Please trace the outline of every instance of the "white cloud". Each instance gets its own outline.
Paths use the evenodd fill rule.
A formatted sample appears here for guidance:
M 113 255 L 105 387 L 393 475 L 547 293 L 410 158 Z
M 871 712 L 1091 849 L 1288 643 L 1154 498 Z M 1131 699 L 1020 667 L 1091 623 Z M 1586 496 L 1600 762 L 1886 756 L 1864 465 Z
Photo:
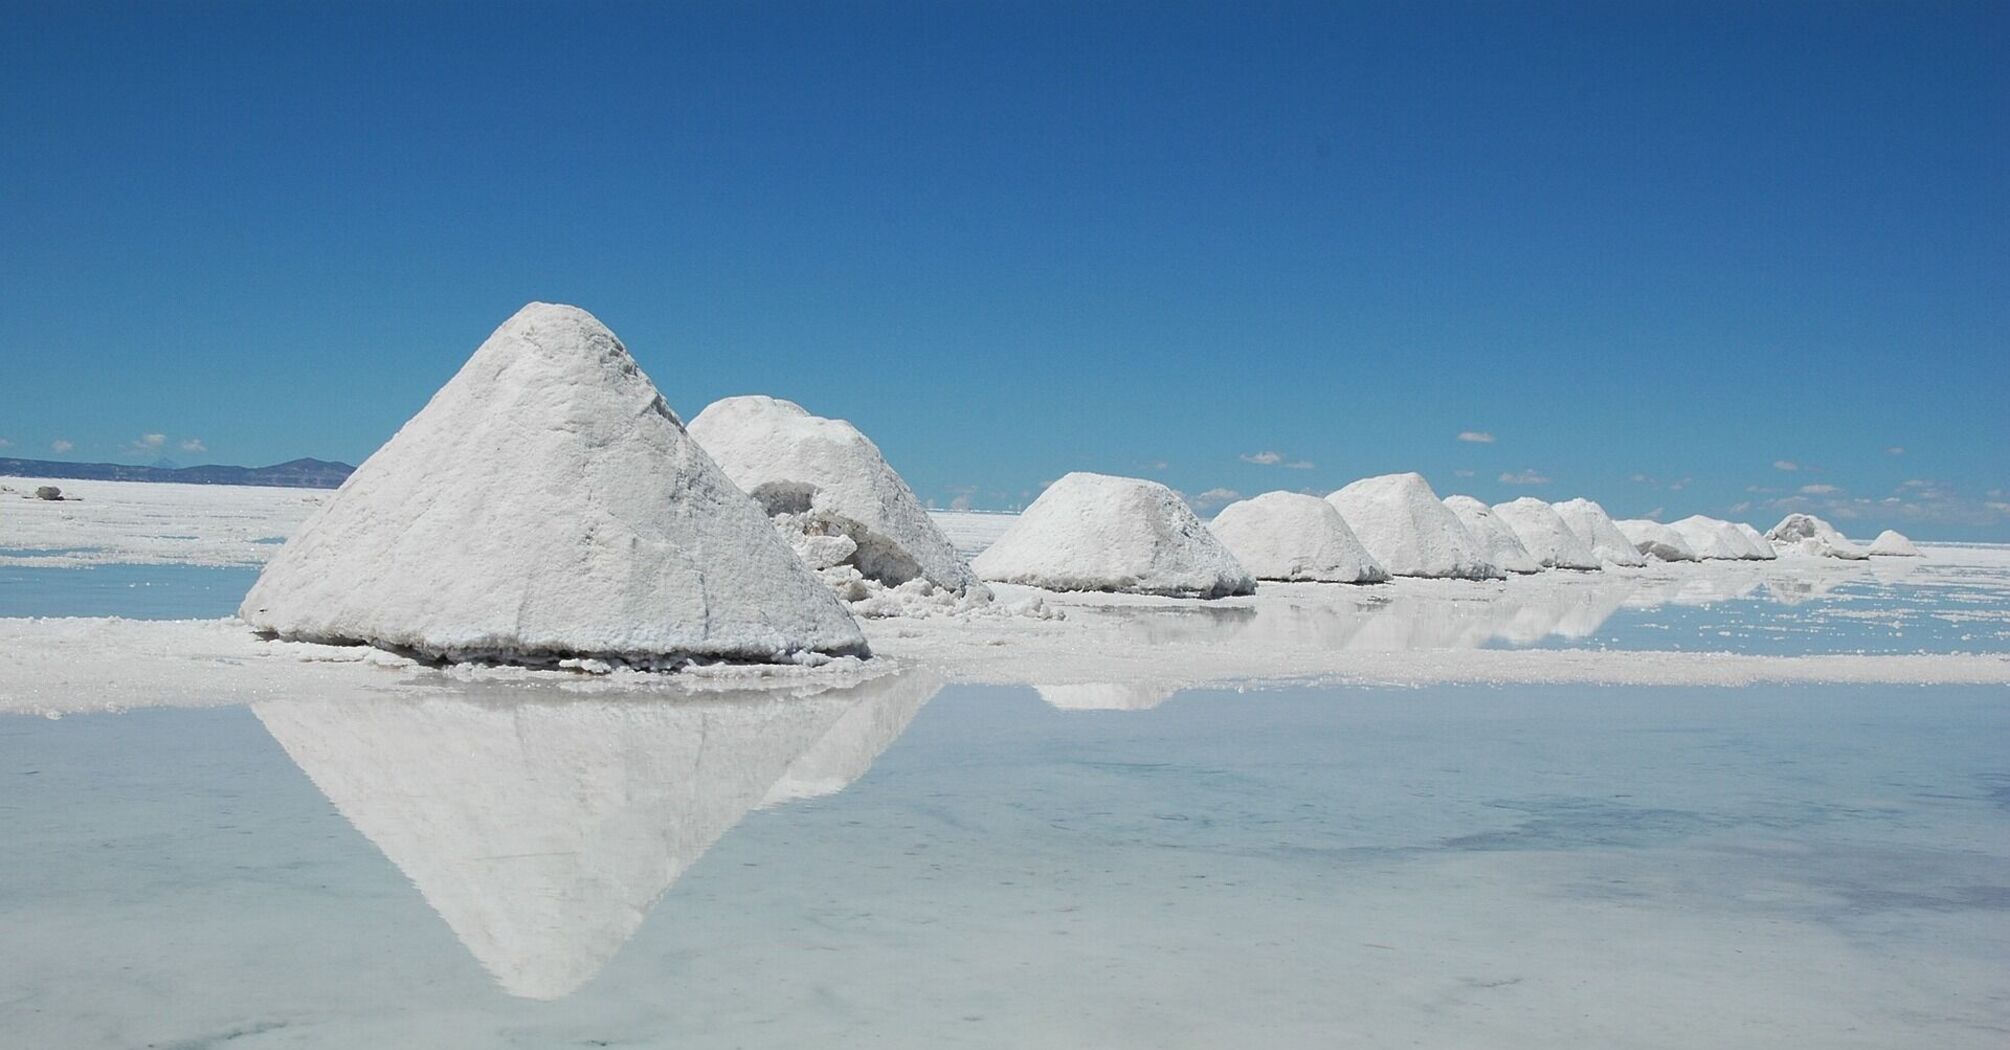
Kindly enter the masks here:
M 1781 459 L 1774 461 L 1772 465 L 1775 469 L 1786 472 L 1794 472 L 1800 469 L 1799 465 L 1793 461 Z
M 1905 450 L 1902 446 L 1893 445 L 1886 449 L 1887 454 L 1896 456 L 1904 454 Z
M 190 453 L 204 453 L 208 451 L 206 445 L 201 439 L 192 437 L 182 440 L 179 444 L 180 450 Z
M 1454 469 L 1455 476 L 1462 478 L 1470 478 L 1475 476 L 1475 471 L 1468 469 Z
M 1225 504 L 1240 499 L 1241 495 L 1238 491 L 1223 487 L 1215 487 L 1202 492 L 1193 498 L 1191 502 L 1198 509 L 1208 508 Z
M 50 447 L 52 452 L 59 454 L 63 454 L 71 452 L 75 446 L 71 441 L 63 439 L 57 439 L 52 441 Z
M 1518 472 L 1505 472 L 1498 476 L 1499 483 L 1522 486 L 1537 486 L 1549 484 L 1552 479 L 1531 468 Z
M 1838 486 L 1827 484 L 1808 484 L 1800 487 L 1799 492 L 1805 495 L 1833 495 L 1842 491 Z
M 11 446 L 12 444 L 11 440 L 0 436 L 0 448 L 6 448 Z
M 1468 430 L 1460 432 L 1457 436 L 1457 441 L 1472 443 L 1485 443 L 1490 444 L 1496 441 L 1495 435 L 1490 432 L 1485 432 Z
M 1168 469 L 1169 465 L 1168 461 L 1162 460 L 1156 460 L 1142 465 L 1147 471 L 1162 472 Z
M 1286 469 L 1303 470 L 1314 469 L 1315 464 L 1308 460 L 1298 460 L 1283 464 Z
M 1238 456 L 1242 461 L 1260 465 L 1276 465 L 1282 462 L 1285 458 L 1282 453 L 1272 450 L 1267 450 L 1254 453 L 1245 453 Z
M 134 455 L 145 454 L 160 451 L 167 441 L 167 435 L 160 433 L 147 433 L 140 436 L 125 447 L 125 452 Z

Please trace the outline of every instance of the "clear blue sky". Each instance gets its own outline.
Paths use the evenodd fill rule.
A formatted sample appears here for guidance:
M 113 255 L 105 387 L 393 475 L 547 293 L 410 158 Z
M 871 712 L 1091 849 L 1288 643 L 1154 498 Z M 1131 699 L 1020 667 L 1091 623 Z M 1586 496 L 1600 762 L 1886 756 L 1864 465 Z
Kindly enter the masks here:
M 264 463 L 305 455 L 360 461 L 418 407 L 492 328 L 528 299 L 576 302 L 608 322 L 687 418 L 716 396 L 766 391 L 859 423 L 927 499 L 1007 507 L 1070 468 L 1146 475 L 1186 491 L 1332 488 L 1360 475 L 1415 468 L 1446 494 L 1594 496 L 1617 515 L 1739 511 L 1765 527 L 1803 486 L 1807 505 L 1925 536 L 2010 538 L 2010 4 L 1450 4 L 1396 10 L 1338 5 L 890 4 L 696 6 L 0 3 L 0 455 L 96 460 Z

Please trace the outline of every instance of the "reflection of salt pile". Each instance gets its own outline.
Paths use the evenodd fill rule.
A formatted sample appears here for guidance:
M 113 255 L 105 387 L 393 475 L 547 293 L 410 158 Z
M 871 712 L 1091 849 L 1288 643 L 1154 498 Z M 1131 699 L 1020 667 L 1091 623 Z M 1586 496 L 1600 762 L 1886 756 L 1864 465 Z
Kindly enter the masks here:
M 1743 522 L 1733 522 L 1732 526 L 1745 537 L 1757 554 L 1759 560 L 1772 560 L 1777 558 L 1778 554 L 1770 540 L 1752 526 Z
M 1249 573 L 1262 580 L 1370 583 L 1388 580 L 1388 574 L 1375 562 L 1331 503 L 1314 496 L 1277 490 L 1227 505 L 1208 526 Z
M 1553 504 L 1554 509 L 1569 527 L 1601 561 L 1608 564 L 1629 567 L 1644 566 L 1648 562 L 1597 502 L 1583 498 L 1577 498 Z
M 1893 530 L 1887 529 L 1880 533 L 1868 547 L 1868 553 L 1873 556 L 1888 557 L 1922 557 L 1921 553 L 1907 537 Z
M 980 579 L 1067 591 L 1107 591 L 1210 598 L 1252 592 L 1254 580 L 1173 491 L 1152 481 L 1078 472 L 1060 478 L 1027 507 L 1010 529 L 972 563 Z
M 1849 541 L 1829 523 L 1815 516 L 1803 513 L 1791 513 L 1765 535 L 1783 553 L 1853 560 L 1863 560 L 1869 558 L 1869 552 Z
M 655 666 L 684 657 L 770 659 L 865 651 L 864 637 L 850 615 L 783 542 L 754 502 L 737 489 L 693 441 L 615 336 L 584 310 L 534 302 L 503 323 L 423 409 L 353 474 L 272 559 L 244 601 L 239 614 L 254 627 L 296 640 L 369 643 L 451 659 L 486 658 L 538 662 L 581 656 Z
M 1035 689 L 1042 699 L 1055 708 L 1063 710 L 1145 710 L 1155 707 L 1176 693 L 1176 687 L 1147 683 L 1080 683 L 1035 685 Z
M 867 773 L 874 760 L 901 735 L 923 705 L 942 689 L 943 680 L 931 671 L 916 671 L 875 680 L 845 694 L 852 705 L 810 749 L 795 759 L 763 798 L 762 807 L 834 795 Z
M 689 425 L 689 432 L 738 486 L 756 498 L 806 561 L 851 601 L 871 597 L 874 583 L 891 588 L 919 580 L 952 596 L 967 594 L 989 597 L 904 481 L 885 460 L 877 446 L 849 422 L 815 416 L 794 403 L 763 396 L 726 397 L 705 408 Z
M 1539 572 L 1544 566 L 1524 546 L 1510 526 L 1494 514 L 1486 504 L 1469 496 L 1453 495 L 1444 500 L 1445 505 L 1453 511 L 1472 538 L 1479 544 L 1486 559 L 1505 572 L 1523 574 Z
M 680 698 L 673 702 L 480 692 L 432 697 L 359 696 L 320 701 L 272 701 L 253 706 L 266 728 L 344 817 L 399 867 L 474 956 L 513 995 L 544 1000 L 566 996 L 597 973 L 637 929 L 658 897 L 799 763 L 829 748 L 820 766 L 842 776 L 862 773 L 893 733 L 859 732 L 834 745 L 831 739 L 862 706 L 886 699 L 909 712 L 918 703 L 905 681 L 882 678 L 853 690 L 802 697 Z
M 1699 560 L 1698 554 L 1690 547 L 1678 531 L 1666 524 L 1646 519 L 1615 520 L 1615 524 L 1643 555 L 1666 562 Z
M 1701 515 L 1693 515 L 1670 524 L 1702 560 L 1757 560 L 1760 556 L 1758 549 L 1731 523 Z
M 1511 528 L 1528 552 L 1544 567 L 1582 570 L 1599 570 L 1602 566 L 1596 554 L 1565 522 L 1552 505 L 1532 497 L 1523 497 L 1492 507 L 1497 516 Z
M 1487 579 L 1504 577 L 1502 570 L 1488 562 L 1478 543 L 1469 535 L 1455 513 L 1445 506 L 1421 475 L 1406 473 L 1360 479 L 1327 496 L 1375 560 L 1392 575 L 1403 576 Z

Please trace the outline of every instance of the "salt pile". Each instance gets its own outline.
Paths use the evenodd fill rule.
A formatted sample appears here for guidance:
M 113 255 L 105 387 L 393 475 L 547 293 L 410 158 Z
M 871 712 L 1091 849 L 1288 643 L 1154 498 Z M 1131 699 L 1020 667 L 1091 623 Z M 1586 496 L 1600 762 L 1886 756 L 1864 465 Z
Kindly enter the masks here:
M 1552 505 L 1533 497 L 1521 498 L 1493 506 L 1494 513 L 1512 529 L 1525 548 L 1544 567 L 1583 570 L 1598 570 L 1603 566 L 1596 554 L 1566 523 Z
M 1058 479 L 1025 510 L 1009 530 L 971 564 L 980 579 L 1068 591 L 1106 591 L 1209 598 L 1252 592 L 1256 581 L 1171 489 L 1148 480 L 1075 472 Z
M 1760 557 L 1758 549 L 1730 522 L 1701 515 L 1693 515 L 1670 524 L 1696 553 L 1700 560 L 1754 560 Z
M 240 616 L 255 628 L 292 640 L 369 644 L 451 660 L 673 667 L 689 659 L 802 660 L 817 654 L 865 654 L 865 637 L 847 610 L 799 560 L 754 501 L 739 490 L 695 443 L 614 334 L 583 309 L 533 302 L 500 326 L 418 414 L 360 467 L 271 560 L 241 605 Z
M 1741 522 L 1733 522 L 1732 526 L 1742 534 L 1757 553 L 1758 560 L 1772 560 L 1777 558 L 1778 554 L 1769 540 L 1751 525 Z
M 1699 560 L 1699 555 L 1687 543 L 1680 532 L 1663 523 L 1646 519 L 1617 520 L 1615 524 L 1641 554 L 1666 562 Z
M 1494 514 L 1490 507 L 1475 498 L 1454 494 L 1443 501 L 1455 514 L 1467 531 L 1480 546 L 1487 560 L 1505 572 L 1526 574 L 1540 571 L 1544 567 L 1524 546 L 1510 526 Z
M 879 596 L 882 590 L 923 581 L 929 586 L 909 589 L 941 592 L 947 605 L 964 595 L 987 601 L 989 594 L 874 443 L 849 422 L 815 416 L 793 402 L 762 396 L 739 396 L 712 403 L 689 423 L 689 432 L 734 483 L 760 503 L 796 552 L 845 599 L 856 602 Z
M 1766 534 L 1766 538 L 1783 548 L 1782 553 L 1827 557 L 1849 560 L 1866 560 L 1870 552 L 1846 539 L 1839 531 L 1819 517 L 1803 513 L 1791 513 Z
M 1396 576 L 1496 579 L 1506 574 L 1488 560 L 1480 546 L 1419 473 L 1403 473 L 1360 479 L 1327 496 L 1367 550 L 1384 569 Z
M 1869 546 L 1868 553 L 1873 556 L 1922 557 L 1921 553 L 1907 537 L 1897 531 L 1887 529 L 1880 533 Z
M 1259 580 L 1373 583 L 1388 580 L 1388 573 L 1371 557 L 1336 509 L 1320 497 L 1278 490 L 1227 505 L 1208 526 L 1239 563 Z
M 1608 564 L 1631 567 L 1644 566 L 1647 560 L 1617 527 L 1601 506 L 1594 501 L 1578 498 L 1554 504 L 1555 511 L 1600 560 Z

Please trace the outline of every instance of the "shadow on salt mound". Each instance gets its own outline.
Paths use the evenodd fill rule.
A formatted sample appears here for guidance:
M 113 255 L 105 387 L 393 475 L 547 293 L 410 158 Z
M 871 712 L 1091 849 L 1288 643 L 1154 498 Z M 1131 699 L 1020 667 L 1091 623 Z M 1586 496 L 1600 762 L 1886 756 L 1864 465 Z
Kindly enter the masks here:
M 1462 495 L 1453 495 L 1444 500 L 1445 505 L 1453 511 L 1467 531 L 1479 544 L 1486 559 L 1499 568 L 1509 573 L 1526 574 L 1538 572 L 1544 567 L 1524 546 L 1510 526 L 1493 513 L 1492 509 L 1477 499 Z
M 1386 582 L 1389 574 L 1371 557 L 1333 505 L 1318 497 L 1300 493 L 1274 491 L 1227 505 L 1208 526 L 1241 564 L 1260 580 L 1354 583 Z
M 1497 516 L 1511 528 L 1526 550 L 1544 567 L 1588 571 L 1601 570 L 1602 563 L 1592 549 L 1563 519 L 1552 505 L 1536 498 L 1524 496 L 1492 507 Z
M 715 694 L 665 700 L 552 696 L 551 690 L 477 686 L 426 696 L 372 694 L 257 703 L 252 710 L 276 741 L 345 818 L 402 871 L 483 967 L 512 995 L 545 1001 L 565 997 L 596 975 L 635 932 L 660 896 L 753 807 L 775 803 L 789 782 L 829 795 L 862 774 L 941 683 L 935 678 L 893 674 L 849 689 L 794 696 Z
M 1821 518 L 1806 513 L 1791 513 L 1764 535 L 1781 553 L 1848 560 L 1867 560 L 1870 556 L 1869 552 L 1846 539 L 1839 531 Z
M 1360 479 L 1326 496 L 1380 566 L 1394 576 L 1477 579 L 1499 579 L 1506 574 L 1488 560 L 1478 542 L 1467 531 L 1455 513 L 1443 503 L 1422 476 L 1413 472 Z
M 1075 472 L 1058 479 L 1025 510 L 1007 531 L 971 565 L 981 579 L 1064 591 L 1106 591 L 1180 597 L 1214 598 L 1253 592 L 1256 581 L 1171 489 L 1148 480 Z
M 1647 560 L 1612 520 L 1600 504 L 1588 499 L 1578 498 L 1552 504 L 1556 512 L 1599 560 L 1607 564 L 1625 567 L 1639 567 L 1647 565 Z
M 533 302 L 500 326 L 418 414 L 363 463 L 274 556 L 244 600 L 239 614 L 253 628 L 292 640 L 368 644 L 439 659 L 542 663 L 578 656 L 642 666 L 668 666 L 683 658 L 794 662 L 815 654 L 867 654 L 865 637 L 847 610 L 801 562 L 756 506 L 698 447 L 614 334 L 583 309 Z
M 1700 560 L 1697 552 L 1690 547 L 1680 532 L 1663 523 L 1647 519 L 1615 520 L 1615 524 L 1641 554 L 1665 562 L 1692 562 Z
M 1894 530 L 1887 529 L 1881 532 L 1868 547 L 1868 553 L 1874 557 L 1922 557 L 1921 553 L 1913 543 L 1904 535 Z

